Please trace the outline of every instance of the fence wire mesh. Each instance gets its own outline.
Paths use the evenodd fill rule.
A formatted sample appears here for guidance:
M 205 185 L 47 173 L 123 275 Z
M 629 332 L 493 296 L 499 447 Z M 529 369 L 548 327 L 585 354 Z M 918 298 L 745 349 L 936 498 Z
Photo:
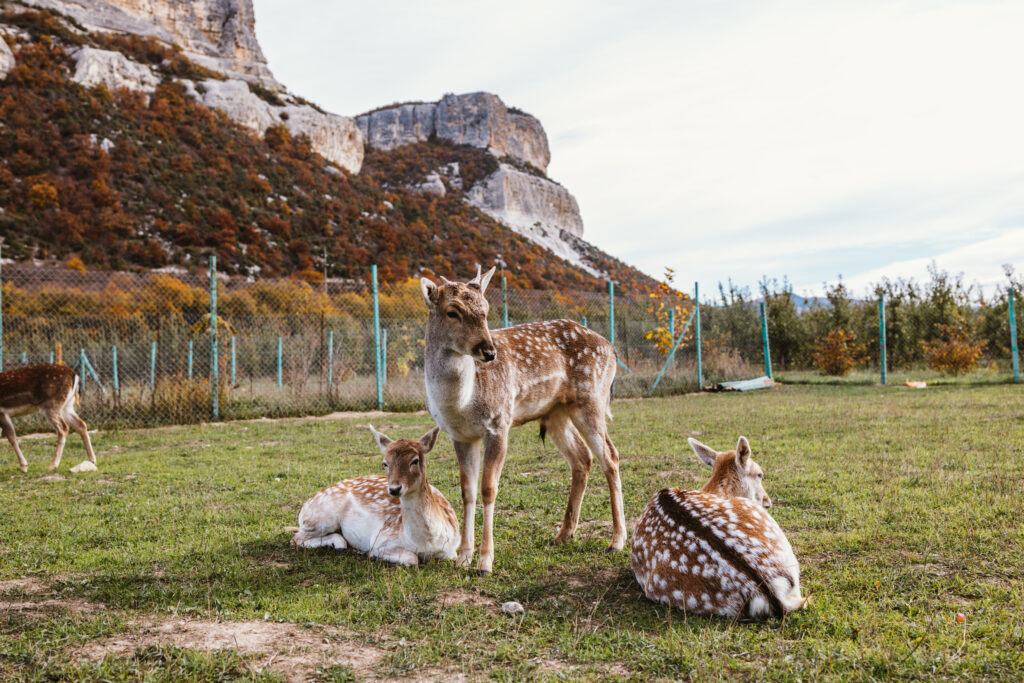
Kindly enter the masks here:
M 290 416 L 378 408 L 377 371 L 379 363 L 382 406 L 393 411 L 424 408 L 423 339 L 427 313 L 417 280 L 379 286 L 380 348 L 378 362 L 370 281 L 310 282 L 294 279 L 249 279 L 217 275 L 218 352 L 214 361 L 210 341 L 210 279 L 205 272 L 112 273 L 5 264 L 2 269 L 2 369 L 53 361 L 75 367 L 81 378 L 82 414 L 96 427 L 142 426 L 205 421 L 213 416 L 211 368 L 216 361 L 219 417 L 225 419 Z M 614 340 L 620 365 L 615 386 L 616 397 L 641 396 L 674 393 L 699 389 L 693 298 L 675 294 L 670 306 L 659 306 L 657 295 L 614 296 L 614 307 L 607 292 L 505 290 L 498 275 L 488 289 L 491 329 L 538 320 L 571 318 Z M 784 370 L 810 366 L 815 341 L 836 327 L 846 327 L 864 343 L 862 362 L 877 368 L 877 308 L 872 301 L 835 302 L 800 312 L 783 293 L 764 291 L 773 365 Z M 701 364 L 703 384 L 760 376 L 765 371 L 758 302 L 723 288 L 715 305 L 701 305 Z M 921 338 L 950 318 L 949 310 L 929 304 L 930 297 L 893 289 L 887 300 L 889 367 L 922 364 Z M 989 341 L 986 364 L 1004 374 L 1009 366 L 1010 346 L 1007 287 L 980 308 L 965 308 L 974 318 L 972 326 Z M 669 352 L 686 330 L 674 353 Z

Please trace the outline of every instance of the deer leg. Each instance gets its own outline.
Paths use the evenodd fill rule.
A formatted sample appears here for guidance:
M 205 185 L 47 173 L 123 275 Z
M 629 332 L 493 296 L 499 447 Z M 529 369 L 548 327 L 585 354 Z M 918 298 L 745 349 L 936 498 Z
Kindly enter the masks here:
M 590 452 L 566 414 L 560 414 L 548 416 L 547 423 L 548 433 L 556 446 L 569 463 L 571 470 L 571 486 L 565 516 L 560 530 L 554 539 L 550 541 L 550 545 L 561 545 L 569 540 L 577 527 L 582 499 L 586 488 L 592 461 Z
M 55 453 L 53 460 L 47 469 L 50 471 L 54 470 L 59 466 L 69 430 L 68 426 L 62 416 L 60 406 L 42 406 L 40 410 L 51 424 L 57 433 L 57 443 Z
M 613 529 L 609 550 L 616 551 L 623 549 L 626 538 L 626 530 L 624 517 L 618 452 L 608 436 L 603 408 L 595 405 L 579 409 L 572 414 L 572 421 L 592 453 L 596 456 L 602 468 L 609 486 Z
M 478 566 L 478 573 L 482 575 L 491 573 L 493 565 L 494 552 L 493 531 L 494 503 L 496 498 L 500 476 L 507 449 L 508 428 L 503 428 L 496 434 L 488 434 L 484 440 L 484 450 L 483 473 L 481 484 L 481 496 L 484 508 L 483 523 L 483 529 Z
M 18 459 L 20 468 L 23 473 L 27 472 L 28 468 L 28 463 L 21 450 L 18 443 L 14 426 L 10 416 L 4 412 L 0 412 L 0 426 L 2 426 L 3 432 L 7 437 L 9 441 L 12 445 Z
M 96 464 L 96 456 L 91 444 L 85 421 L 75 412 L 73 405 L 66 405 L 63 412 L 63 417 L 73 430 L 78 433 L 83 440 L 88 459 L 92 463 Z
M 456 561 L 456 567 L 468 567 L 472 561 L 475 550 L 475 511 L 481 460 L 480 441 L 470 443 L 453 441 L 454 447 L 459 465 L 461 491 L 464 511 L 461 542 Z

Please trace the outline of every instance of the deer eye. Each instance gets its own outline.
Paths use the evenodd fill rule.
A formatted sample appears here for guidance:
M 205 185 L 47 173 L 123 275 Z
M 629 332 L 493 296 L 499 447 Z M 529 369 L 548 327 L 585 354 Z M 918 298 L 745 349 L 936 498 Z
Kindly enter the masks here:
M 420 459 L 419 458 L 415 458 L 411 461 L 411 465 L 414 466 L 418 465 L 420 463 Z
M 757 476 L 759 479 L 763 479 L 764 477 L 764 473 L 762 472 L 760 474 L 759 472 Z
M 454 311 L 448 311 L 446 315 L 447 315 L 447 317 L 454 320 L 458 320 L 459 318 L 459 314 Z
M 388 466 L 386 462 L 383 462 L 382 465 L 384 470 L 387 470 Z

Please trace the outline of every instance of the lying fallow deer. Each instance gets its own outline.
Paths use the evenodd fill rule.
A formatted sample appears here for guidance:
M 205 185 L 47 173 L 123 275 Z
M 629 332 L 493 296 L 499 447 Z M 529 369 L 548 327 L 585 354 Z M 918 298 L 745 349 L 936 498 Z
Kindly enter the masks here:
M 302 547 L 330 546 L 340 551 L 350 546 L 371 556 L 402 565 L 416 565 L 422 560 L 455 558 L 459 537 L 458 521 L 451 506 L 443 495 L 426 481 L 425 456 L 433 448 L 439 429 L 435 427 L 417 441 L 407 439 L 393 440 L 371 428 L 384 456 L 384 467 L 388 476 L 371 475 L 341 481 L 320 491 L 302 507 L 292 543 Z
M 653 497 L 634 528 L 631 550 L 631 562 L 636 578 L 648 598 L 692 613 L 737 618 L 779 617 L 804 606 L 806 600 L 801 597 L 798 562 L 783 531 L 766 510 L 772 503 L 763 487 L 763 470 L 753 461 L 747 438 L 740 437 L 736 450 L 720 453 L 691 438 L 689 443 L 701 461 L 713 469 L 710 481 L 699 491 L 665 488 Z
M 617 369 L 614 347 L 600 335 L 570 320 L 535 322 L 492 331 L 487 328 L 488 303 L 484 295 L 495 268 L 482 275 L 478 265 L 476 277 L 464 284 L 444 280 L 440 286 L 422 277 L 421 290 L 429 312 L 425 336 L 425 379 L 428 410 L 440 427 L 452 438 L 458 461 L 464 510 L 462 540 L 456 564 L 467 567 L 473 559 L 475 508 L 482 461 L 483 530 L 478 571 L 485 574 L 492 570 L 494 550 L 493 533 L 494 504 L 511 428 L 537 419 L 571 466 L 571 487 L 563 523 L 552 544 L 565 543 L 575 531 L 593 457 L 597 458 L 610 487 L 612 526 L 611 550 L 621 550 L 626 539 L 618 454 L 607 432 L 611 387 Z
M 38 410 L 44 415 L 58 433 L 55 455 L 47 470 L 53 470 L 59 466 L 69 429 L 74 429 L 82 438 L 89 461 L 95 464 L 96 459 L 87 430 L 86 424 L 76 413 L 75 406 L 77 402 L 79 378 L 73 370 L 63 365 L 41 364 L 0 372 L 0 427 L 15 450 L 22 472 L 28 472 L 28 463 L 19 446 L 12 418 L 31 414 Z

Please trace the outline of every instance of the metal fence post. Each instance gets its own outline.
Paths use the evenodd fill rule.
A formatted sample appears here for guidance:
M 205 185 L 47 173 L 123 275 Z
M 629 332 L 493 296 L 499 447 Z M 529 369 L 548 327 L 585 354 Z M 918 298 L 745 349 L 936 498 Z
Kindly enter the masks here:
M 213 420 L 217 420 L 219 416 L 218 389 L 219 377 L 218 334 L 217 306 L 216 255 L 212 254 L 210 258 L 210 320 L 211 336 L 210 340 L 211 348 L 210 374 L 211 394 L 211 411 Z
M 672 340 L 674 347 L 675 333 L 675 312 L 674 308 L 669 310 L 669 319 L 668 326 L 670 334 L 670 340 Z M 674 350 L 669 354 L 670 365 L 673 372 L 675 371 L 675 367 Z
M 283 365 L 282 361 L 283 351 L 283 344 L 282 337 L 277 337 L 276 354 L 276 380 L 278 389 L 281 389 L 283 385 Z
M 151 388 L 155 391 L 156 368 L 157 354 L 157 341 L 151 341 L 150 358 L 150 380 Z
M 770 379 L 773 379 L 770 353 L 768 329 L 767 324 L 766 301 L 760 302 L 760 310 L 763 350 L 766 376 Z
M 387 357 L 388 339 L 387 330 L 385 327 L 381 332 L 381 363 L 384 383 L 386 384 L 387 378 Z
M 188 339 L 187 346 L 187 378 L 192 381 L 193 378 L 193 341 Z
M 590 327 L 588 325 L 588 321 L 586 316 L 583 316 L 581 320 L 581 325 L 586 328 L 586 327 Z
M 328 330 L 328 337 L 327 360 L 328 367 L 327 376 L 327 382 L 328 390 L 331 390 L 333 383 L 333 358 L 334 338 L 334 334 L 333 330 Z
M 1014 304 L 1015 292 L 1011 287 L 1008 291 L 1008 305 L 1009 324 L 1011 343 L 1012 365 L 1014 382 L 1017 383 L 1021 382 L 1018 348 L 1018 342 L 1015 315 L 1015 309 Z
M 233 335 L 230 340 L 230 384 L 233 388 L 236 384 L 236 337 Z
M 115 397 L 119 397 L 119 376 L 118 369 L 117 346 L 113 344 L 112 349 L 112 380 L 113 390 Z
M 615 342 L 615 322 L 614 299 L 614 281 L 609 281 L 608 285 L 609 301 L 609 340 L 614 347 Z
M 79 390 L 82 395 L 84 395 L 87 376 L 86 373 L 86 358 L 84 349 L 80 349 L 80 355 L 77 367 L 79 368 L 80 380 Z
M 884 293 L 880 293 L 878 301 L 879 331 L 879 340 L 880 380 L 883 385 L 887 384 L 887 362 L 886 339 Z
M 55 360 L 55 356 L 53 351 L 49 351 L 49 362 L 50 364 L 54 364 Z
M 375 363 L 376 379 L 377 399 L 378 409 L 383 411 L 383 382 L 381 362 L 382 358 L 381 351 L 381 334 L 379 310 L 379 300 L 377 270 L 377 264 L 371 266 L 372 291 L 373 301 L 373 318 L 375 353 Z
M 501 283 L 502 305 L 502 314 L 503 328 L 509 327 L 508 309 L 507 298 L 506 277 L 502 274 Z
M 699 283 L 695 282 L 694 286 L 695 324 L 696 358 L 698 381 L 698 388 L 703 388 L 702 350 L 701 328 L 700 317 L 699 292 Z

